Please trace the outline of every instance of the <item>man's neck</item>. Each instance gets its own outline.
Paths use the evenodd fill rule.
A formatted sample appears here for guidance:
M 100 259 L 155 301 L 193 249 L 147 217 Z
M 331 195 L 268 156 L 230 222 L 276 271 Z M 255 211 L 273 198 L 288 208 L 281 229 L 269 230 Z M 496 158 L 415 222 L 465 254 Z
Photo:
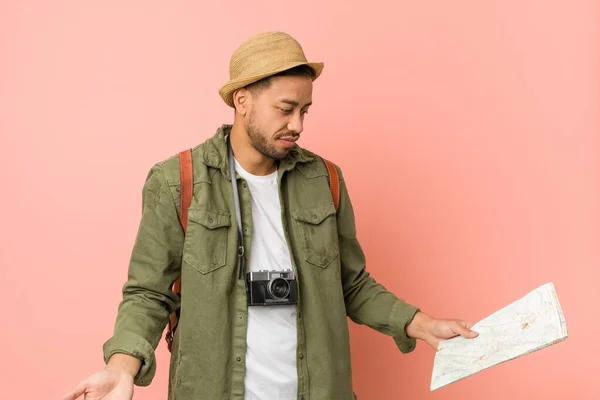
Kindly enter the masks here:
M 248 136 L 243 127 L 237 126 L 234 124 L 231 129 L 230 135 L 233 154 L 238 163 L 248 172 L 253 175 L 262 176 L 267 175 L 274 172 L 277 166 L 276 162 L 272 158 L 266 157 L 255 149 L 250 142 Z

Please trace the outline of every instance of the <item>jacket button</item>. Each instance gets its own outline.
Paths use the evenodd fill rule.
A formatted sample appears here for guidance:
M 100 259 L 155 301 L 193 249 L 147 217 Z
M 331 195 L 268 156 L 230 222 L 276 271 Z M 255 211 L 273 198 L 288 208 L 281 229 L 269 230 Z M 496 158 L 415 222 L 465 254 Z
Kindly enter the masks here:
M 239 362 L 241 361 L 241 357 L 236 357 L 236 361 Z
M 303 359 L 303 355 L 301 352 L 299 355 L 300 360 L 301 359 Z

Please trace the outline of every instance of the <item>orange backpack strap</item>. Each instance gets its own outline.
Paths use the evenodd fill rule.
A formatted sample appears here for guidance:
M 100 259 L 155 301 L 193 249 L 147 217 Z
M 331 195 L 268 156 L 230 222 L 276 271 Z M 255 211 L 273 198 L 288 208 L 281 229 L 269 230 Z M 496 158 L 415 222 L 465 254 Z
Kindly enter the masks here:
M 340 180 L 337 169 L 333 163 L 327 159 L 323 159 L 328 171 L 329 179 L 329 184 L 333 199 L 335 208 L 337 213 L 339 208 L 340 198 Z
M 180 197 L 181 201 L 180 220 L 182 226 L 185 234 L 187 226 L 188 208 L 190 207 L 192 198 L 192 173 L 193 175 L 192 169 L 191 150 L 190 149 L 183 151 L 179 154 L 180 168 Z
M 190 149 L 179 152 L 180 176 L 180 210 L 179 217 L 181 225 L 185 234 L 187 228 L 188 214 L 188 209 L 191 205 L 193 186 L 193 176 L 192 167 L 191 150 Z M 179 312 L 174 312 L 169 315 L 168 327 L 168 331 L 166 335 L 167 346 L 169 351 L 171 351 L 174 334 L 178 322 Z M 179 276 L 174 283 L 172 289 L 175 294 L 180 294 L 181 290 L 181 277 Z

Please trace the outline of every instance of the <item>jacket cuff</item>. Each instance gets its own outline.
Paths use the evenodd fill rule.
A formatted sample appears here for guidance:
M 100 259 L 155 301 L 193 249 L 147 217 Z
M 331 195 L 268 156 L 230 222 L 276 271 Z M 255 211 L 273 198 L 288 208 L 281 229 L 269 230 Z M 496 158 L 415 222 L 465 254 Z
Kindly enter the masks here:
M 405 354 L 413 351 L 416 347 L 416 339 L 408 336 L 406 332 L 406 328 L 411 322 L 416 314 L 420 309 L 401 300 L 397 300 L 393 305 L 390 314 L 390 324 L 393 333 L 392 337 L 400 351 Z
M 156 370 L 156 362 L 154 350 L 148 341 L 135 333 L 129 332 L 123 332 L 112 337 L 103 344 L 103 358 L 106 365 L 112 355 L 118 353 L 129 355 L 141 360 L 141 367 L 134 379 L 134 384 L 138 386 L 148 386 L 154 377 Z

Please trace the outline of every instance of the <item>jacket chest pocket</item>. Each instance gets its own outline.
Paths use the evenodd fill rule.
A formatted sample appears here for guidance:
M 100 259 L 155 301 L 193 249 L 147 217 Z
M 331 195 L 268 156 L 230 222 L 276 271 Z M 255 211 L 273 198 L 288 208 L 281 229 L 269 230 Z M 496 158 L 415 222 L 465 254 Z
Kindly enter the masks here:
M 199 208 L 190 208 L 188 212 L 188 222 L 183 255 L 183 260 L 194 269 L 203 274 L 212 272 L 226 265 L 228 244 L 228 235 L 231 224 L 231 218 L 229 213 L 224 211 L 218 211 Z
M 325 268 L 334 260 L 337 258 L 339 250 L 337 230 L 336 211 L 333 203 L 323 203 L 316 206 L 293 211 L 291 213 L 298 236 L 304 259 L 309 263 L 318 267 Z

